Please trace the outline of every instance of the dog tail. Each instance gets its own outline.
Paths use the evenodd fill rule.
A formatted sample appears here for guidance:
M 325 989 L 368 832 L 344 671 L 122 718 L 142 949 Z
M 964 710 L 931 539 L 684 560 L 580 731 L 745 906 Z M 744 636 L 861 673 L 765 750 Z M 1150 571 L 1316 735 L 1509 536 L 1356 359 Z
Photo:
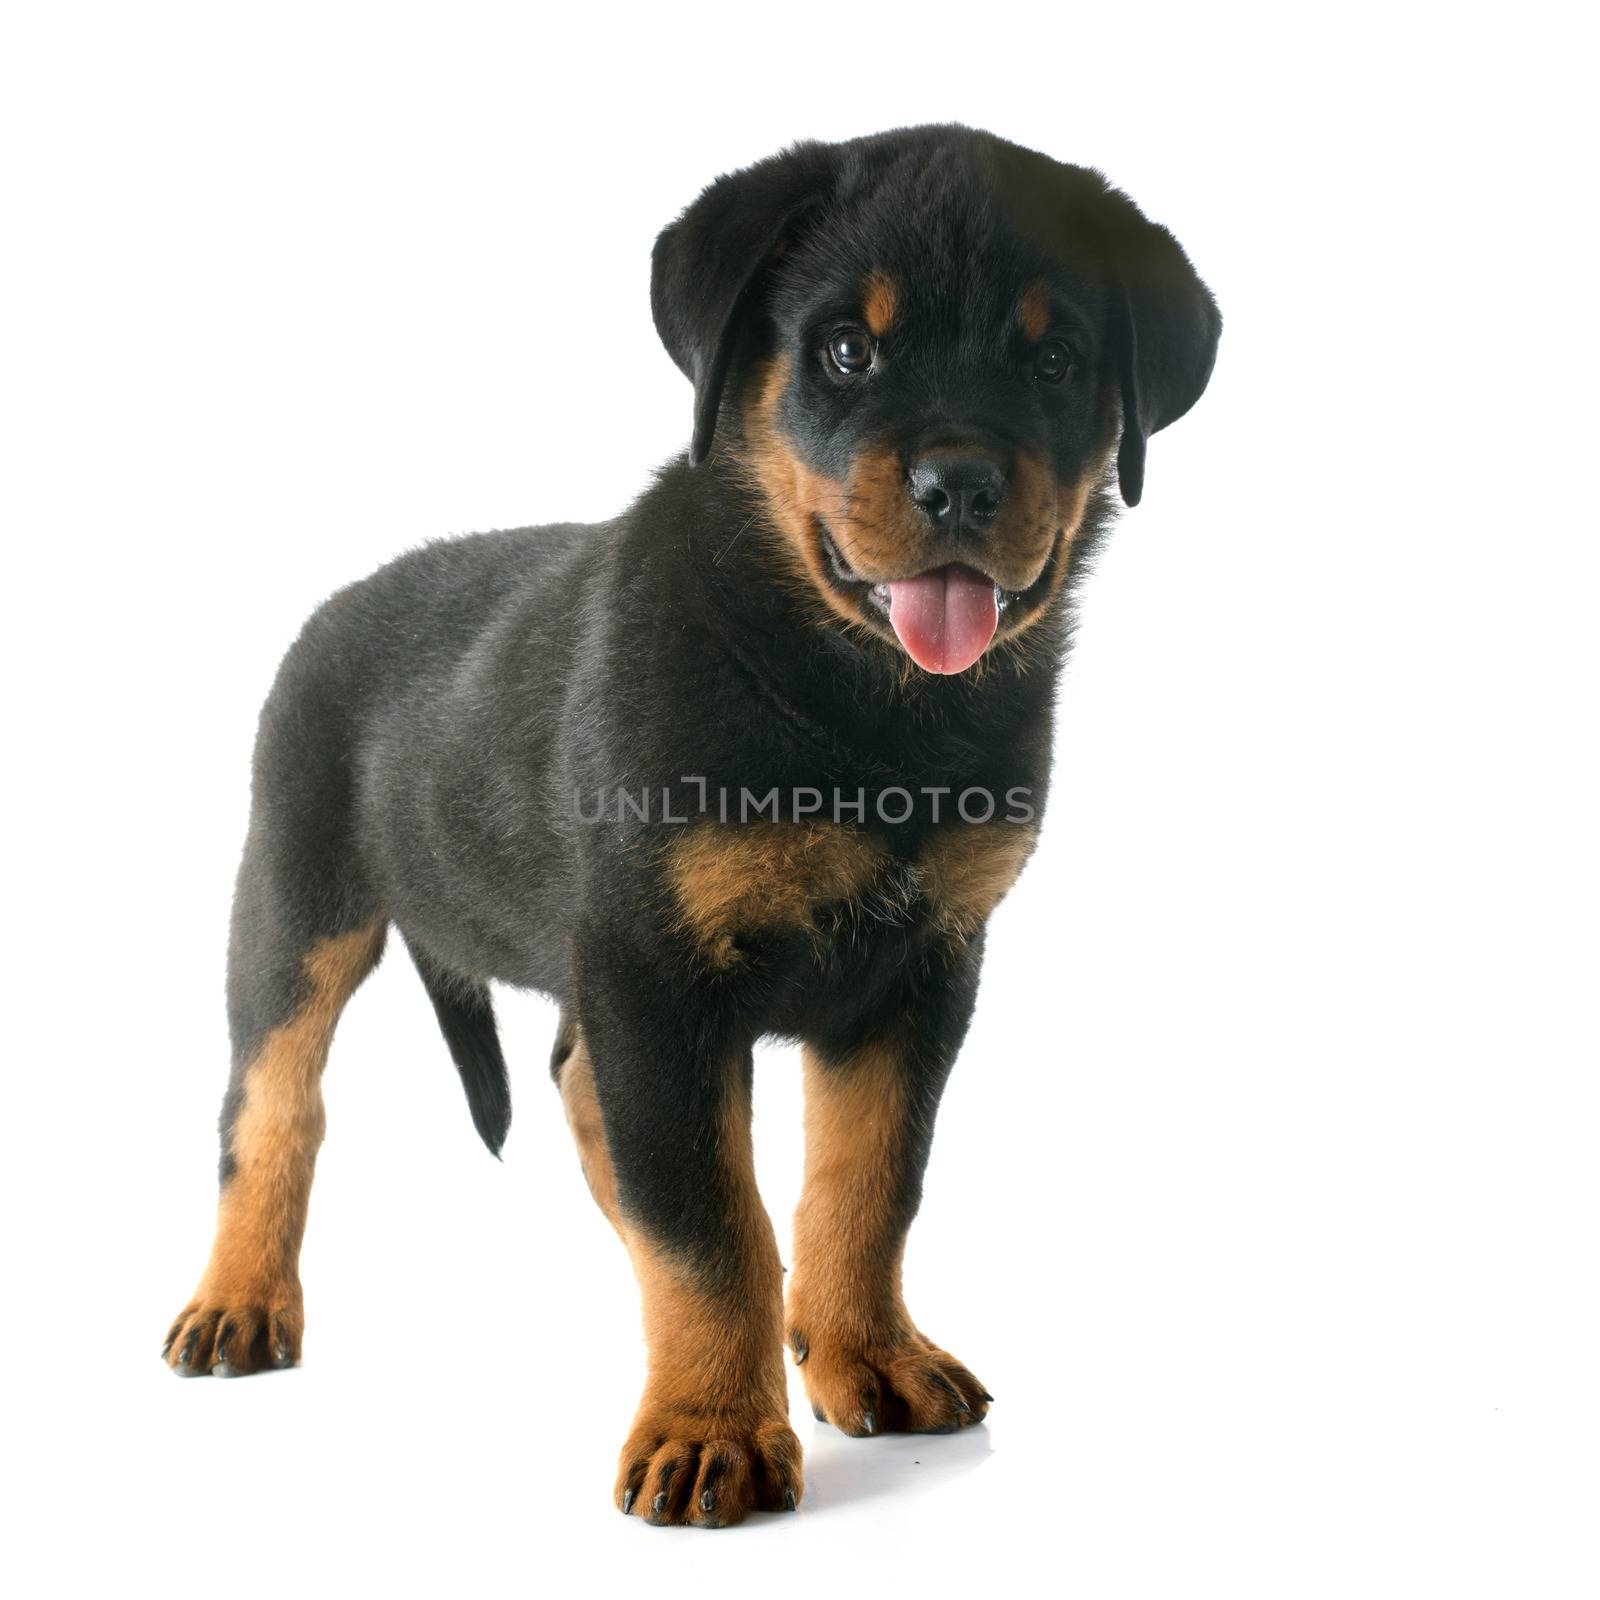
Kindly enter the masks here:
M 409 949 L 435 1011 L 442 1032 L 459 1073 L 475 1128 L 492 1154 L 498 1158 L 511 1124 L 511 1101 L 509 1079 L 498 1036 L 488 985 L 444 971 L 408 941 Z

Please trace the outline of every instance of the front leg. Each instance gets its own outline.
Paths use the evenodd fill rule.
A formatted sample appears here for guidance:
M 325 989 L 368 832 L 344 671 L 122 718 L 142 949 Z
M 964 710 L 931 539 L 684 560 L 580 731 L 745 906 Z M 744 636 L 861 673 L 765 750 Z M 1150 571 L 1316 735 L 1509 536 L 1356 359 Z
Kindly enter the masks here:
M 817 1416 L 858 1437 L 887 1431 L 948 1432 L 981 1421 L 992 1398 L 970 1371 L 920 1332 L 901 1298 L 901 1265 L 907 1234 L 919 1202 L 938 1101 L 966 1026 L 976 982 L 977 952 L 955 951 L 890 1010 L 805 1048 L 806 1136 L 805 1182 L 796 1218 L 794 1264 L 787 1306 L 788 1338 Z
M 753 1509 L 794 1510 L 803 1492 L 800 1445 L 789 1425 L 783 1350 L 782 1270 L 773 1231 L 756 1189 L 750 1124 L 751 1052 L 705 1019 L 669 1021 L 656 1014 L 647 1027 L 613 973 L 590 987 L 571 1052 L 560 1068 L 560 1083 L 591 1186 L 627 1246 L 640 1287 L 648 1358 L 647 1386 L 621 1456 L 614 1493 L 618 1508 L 657 1524 L 732 1525 Z

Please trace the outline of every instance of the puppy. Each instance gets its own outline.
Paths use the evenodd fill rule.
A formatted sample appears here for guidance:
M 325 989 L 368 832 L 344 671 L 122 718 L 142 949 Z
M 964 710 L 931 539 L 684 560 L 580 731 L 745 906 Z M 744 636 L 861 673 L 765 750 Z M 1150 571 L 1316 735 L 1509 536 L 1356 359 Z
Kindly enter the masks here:
M 987 920 L 1030 854 L 1047 793 L 1056 684 L 1074 585 L 1110 518 L 1112 492 L 1139 501 L 1149 436 L 1184 414 L 1206 388 L 1219 334 L 1217 308 L 1177 243 L 1099 176 L 975 131 L 941 125 L 794 149 L 713 183 L 656 241 L 651 304 L 664 346 L 694 386 L 692 445 L 614 522 L 494 533 L 427 545 L 331 598 L 287 654 L 261 716 L 249 827 L 231 923 L 228 999 L 234 1065 L 222 1115 L 221 1199 L 211 1260 L 163 1349 L 176 1373 L 236 1375 L 299 1361 L 304 1320 L 297 1264 L 324 1117 L 319 1081 L 340 1011 L 398 929 L 432 1001 L 481 1137 L 498 1152 L 511 1110 L 489 991 L 493 980 L 553 995 L 562 1010 L 552 1069 L 590 1189 L 629 1251 L 642 1295 L 649 1378 L 614 1481 L 617 1507 L 652 1522 L 720 1526 L 799 1504 L 802 1450 L 788 1423 L 783 1347 L 787 1341 L 818 1417 L 853 1435 L 951 1431 L 980 1423 L 992 1399 L 972 1372 L 919 1330 L 901 1296 L 900 1267 L 942 1091 L 973 1010 Z M 807 1102 L 805 1175 L 788 1283 L 751 1168 L 751 1051 L 765 1034 L 802 1041 Z

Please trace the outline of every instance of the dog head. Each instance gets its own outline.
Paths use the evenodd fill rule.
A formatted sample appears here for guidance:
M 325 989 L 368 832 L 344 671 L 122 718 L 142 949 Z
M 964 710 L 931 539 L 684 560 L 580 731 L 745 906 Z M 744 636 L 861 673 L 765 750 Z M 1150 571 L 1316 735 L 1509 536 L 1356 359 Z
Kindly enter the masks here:
M 1100 176 L 966 128 L 929 126 L 835 145 L 808 143 L 715 182 L 656 242 L 652 283 L 654 317 L 666 347 L 696 388 L 691 460 L 702 463 L 714 449 L 737 460 L 762 496 L 791 566 L 830 618 L 894 641 L 928 672 L 958 673 L 1045 613 L 1059 592 L 1073 539 L 1114 455 L 1123 500 L 1133 506 L 1142 495 L 1147 437 L 1187 412 L 1208 382 L 1221 324 L 1214 302 L 1175 240 Z

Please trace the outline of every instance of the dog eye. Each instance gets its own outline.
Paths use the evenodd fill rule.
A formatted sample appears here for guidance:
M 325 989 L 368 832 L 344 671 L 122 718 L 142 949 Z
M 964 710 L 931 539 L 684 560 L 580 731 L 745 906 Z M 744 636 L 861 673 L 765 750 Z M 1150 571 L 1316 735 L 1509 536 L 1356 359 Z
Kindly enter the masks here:
M 1059 385 L 1072 371 L 1076 362 L 1069 346 L 1058 340 L 1050 340 L 1043 344 L 1037 352 L 1034 365 L 1034 374 L 1039 380 Z
M 856 328 L 846 328 L 835 332 L 830 339 L 827 348 L 831 361 L 840 372 L 849 375 L 865 371 L 873 362 L 873 342 L 865 332 Z

